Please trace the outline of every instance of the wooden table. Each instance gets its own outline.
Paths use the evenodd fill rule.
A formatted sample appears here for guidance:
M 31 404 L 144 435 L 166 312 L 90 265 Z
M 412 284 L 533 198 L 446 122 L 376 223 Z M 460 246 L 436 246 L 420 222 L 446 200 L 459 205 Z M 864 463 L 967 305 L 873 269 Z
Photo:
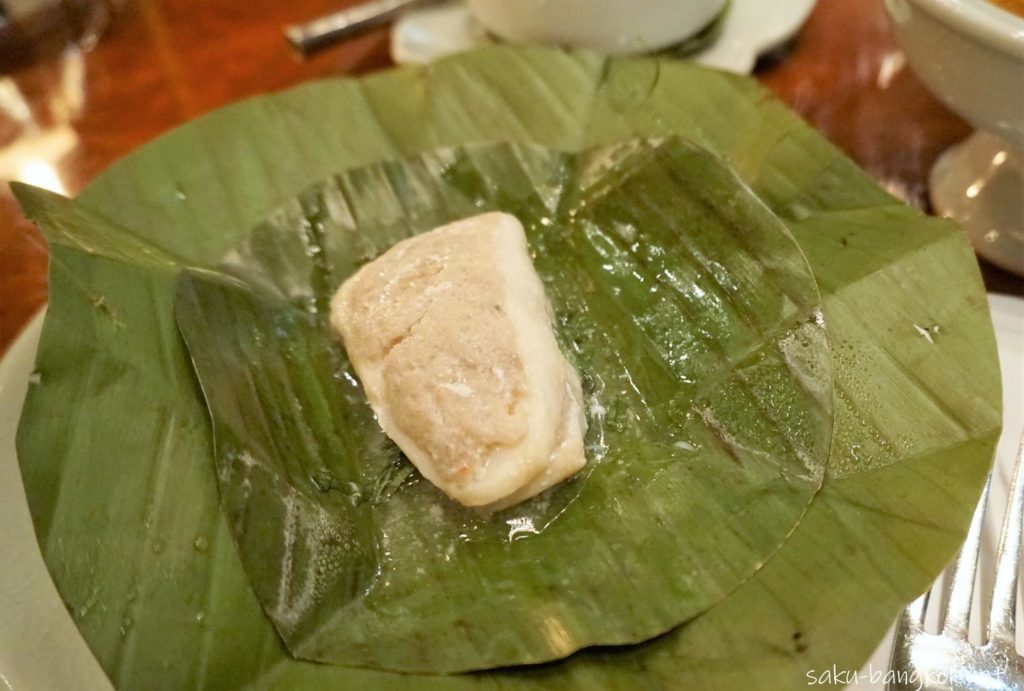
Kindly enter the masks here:
M 22 177 L 74 194 L 114 160 L 178 124 L 237 99 L 320 77 L 360 74 L 389 65 L 386 29 L 337 47 L 305 62 L 293 56 L 280 34 L 283 24 L 316 16 L 355 0 L 246 0 L 125 0 L 93 50 L 35 64 L 0 82 L 0 177 Z M 927 172 L 939 153 L 968 134 L 970 128 L 933 99 L 909 71 L 894 43 L 881 0 L 821 0 L 793 45 L 762 62 L 756 75 L 812 124 L 873 174 L 888 190 L 925 208 Z M 37 230 L 24 220 L 5 185 L 0 193 L 0 354 L 46 299 L 46 248 Z M 1024 281 L 983 263 L 984 278 L 990 290 L 1024 294 Z

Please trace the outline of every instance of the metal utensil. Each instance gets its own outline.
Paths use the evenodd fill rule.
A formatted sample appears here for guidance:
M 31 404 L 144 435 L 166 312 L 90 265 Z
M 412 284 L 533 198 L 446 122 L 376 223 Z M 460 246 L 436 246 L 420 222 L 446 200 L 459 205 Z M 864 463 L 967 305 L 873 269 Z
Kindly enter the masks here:
M 1024 504 L 1024 439 L 1018 452 L 996 560 L 996 572 L 989 615 L 982 645 L 974 645 L 967 639 L 984 518 L 991 482 L 990 477 L 975 513 L 966 539 L 945 586 L 945 603 L 941 632 L 933 635 L 924 630 L 924 621 L 931 591 L 927 592 L 912 603 L 899 617 L 890 666 L 888 689 L 898 691 L 910 689 L 932 691 L 962 689 L 1021 690 L 1024 686 L 1024 660 L 1015 650 L 1015 625 Z
M 402 14 L 417 7 L 437 2 L 439 0 L 372 0 L 304 23 L 286 26 L 284 30 L 285 36 L 292 46 L 304 55 L 308 55 L 339 42 L 355 37 L 391 21 Z

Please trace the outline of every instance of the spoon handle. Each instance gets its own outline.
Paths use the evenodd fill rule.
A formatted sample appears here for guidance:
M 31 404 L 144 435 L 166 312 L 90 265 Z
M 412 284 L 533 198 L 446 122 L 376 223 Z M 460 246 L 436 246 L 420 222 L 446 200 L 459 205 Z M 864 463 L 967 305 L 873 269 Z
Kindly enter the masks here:
M 390 21 L 413 8 L 433 2 L 438 0 L 372 0 L 299 24 L 288 25 L 284 30 L 285 35 L 290 44 L 304 55 L 308 55 L 339 42 L 355 37 Z

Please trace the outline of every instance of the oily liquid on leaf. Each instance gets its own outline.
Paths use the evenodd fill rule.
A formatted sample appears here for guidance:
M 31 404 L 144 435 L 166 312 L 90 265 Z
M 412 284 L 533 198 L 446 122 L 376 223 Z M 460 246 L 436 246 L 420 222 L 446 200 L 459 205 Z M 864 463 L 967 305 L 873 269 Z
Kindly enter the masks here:
M 634 142 L 569 156 L 534 147 L 499 145 L 445 151 L 351 171 L 310 190 L 259 227 L 219 267 L 233 280 L 189 273 L 181 283 L 176 311 L 213 417 L 221 498 L 253 589 L 293 655 L 317 661 L 407 671 L 450 672 L 546 661 L 590 645 L 631 643 L 653 637 L 712 606 L 747 579 L 790 534 L 819 486 L 831 432 L 831 373 L 816 287 L 799 249 L 775 217 L 712 155 L 680 140 Z M 536 267 L 553 306 L 558 340 L 584 381 L 588 465 L 575 477 L 521 504 L 490 515 L 455 504 L 411 469 L 375 423 L 335 334 L 327 326 L 325 304 L 335 288 L 362 263 L 408 235 L 493 208 L 512 213 L 524 223 Z M 786 345 L 802 338 L 809 358 Z

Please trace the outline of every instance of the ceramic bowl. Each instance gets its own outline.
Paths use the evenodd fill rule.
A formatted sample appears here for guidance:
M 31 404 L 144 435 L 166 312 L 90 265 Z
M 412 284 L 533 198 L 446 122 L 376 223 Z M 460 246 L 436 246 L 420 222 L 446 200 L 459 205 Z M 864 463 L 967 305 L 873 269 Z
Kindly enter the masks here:
M 899 42 L 916 74 L 941 101 L 980 130 L 943 154 L 932 169 L 929 180 L 931 203 L 937 213 L 957 220 L 968 235 L 978 254 L 1001 268 L 1024 275 L 1024 19 L 983 0 L 885 0 Z
M 608 53 L 633 53 L 654 51 L 679 43 L 708 25 L 723 8 L 726 0 L 469 0 L 470 11 L 489 32 L 508 42 L 532 42 L 592 49 Z
M 893 22 L 898 40 L 912 68 L 929 89 L 951 109 L 979 128 L 1000 136 L 1019 149 L 1024 147 L 1024 19 L 1008 12 L 985 0 L 885 0 Z

